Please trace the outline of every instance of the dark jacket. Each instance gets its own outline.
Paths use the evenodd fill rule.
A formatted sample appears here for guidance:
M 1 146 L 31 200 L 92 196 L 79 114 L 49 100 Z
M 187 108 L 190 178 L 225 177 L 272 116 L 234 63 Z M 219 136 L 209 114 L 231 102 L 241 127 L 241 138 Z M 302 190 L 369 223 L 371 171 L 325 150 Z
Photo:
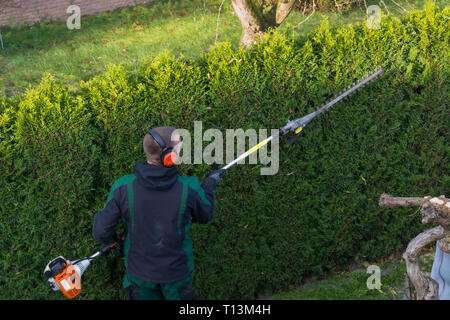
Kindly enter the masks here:
M 126 175 L 118 179 L 113 185 L 104 208 L 94 215 L 93 234 L 95 240 L 105 245 L 115 242 L 115 229 L 117 224 L 121 219 L 127 233 L 124 244 L 126 272 L 133 277 L 143 281 L 158 283 L 167 283 L 176 281 L 186 278 L 193 269 L 193 262 L 192 241 L 189 233 L 191 222 L 208 223 L 212 217 L 215 201 L 215 190 L 205 186 L 201 187 L 198 179 L 194 177 L 179 176 L 176 166 L 169 168 L 156 166 L 145 163 L 137 163 L 135 167 L 135 174 Z

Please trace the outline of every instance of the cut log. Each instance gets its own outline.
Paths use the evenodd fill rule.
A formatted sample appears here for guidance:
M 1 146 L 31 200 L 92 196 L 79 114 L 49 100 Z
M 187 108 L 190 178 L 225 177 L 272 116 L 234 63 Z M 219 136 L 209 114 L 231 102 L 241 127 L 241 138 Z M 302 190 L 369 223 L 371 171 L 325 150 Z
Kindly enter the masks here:
M 420 206 L 421 202 L 422 202 L 423 198 L 413 197 L 393 197 L 387 194 L 383 193 L 380 197 L 379 202 L 379 206 L 392 208 L 398 206 L 407 207 Z

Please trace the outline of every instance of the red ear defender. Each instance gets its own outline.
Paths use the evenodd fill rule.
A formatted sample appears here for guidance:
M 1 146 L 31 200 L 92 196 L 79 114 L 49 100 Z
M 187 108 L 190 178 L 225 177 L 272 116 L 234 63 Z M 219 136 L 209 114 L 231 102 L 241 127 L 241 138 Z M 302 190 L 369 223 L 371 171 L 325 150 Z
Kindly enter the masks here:
M 164 156 L 163 163 L 165 167 L 172 167 L 174 165 L 177 160 L 177 154 L 175 152 L 171 152 Z
M 175 163 L 176 162 L 178 157 L 176 153 L 172 151 L 174 149 L 171 147 L 166 147 L 166 145 L 164 141 L 160 135 L 155 131 L 150 129 L 147 133 L 151 135 L 161 148 L 162 150 L 160 157 L 162 164 L 166 167 L 172 167 Z

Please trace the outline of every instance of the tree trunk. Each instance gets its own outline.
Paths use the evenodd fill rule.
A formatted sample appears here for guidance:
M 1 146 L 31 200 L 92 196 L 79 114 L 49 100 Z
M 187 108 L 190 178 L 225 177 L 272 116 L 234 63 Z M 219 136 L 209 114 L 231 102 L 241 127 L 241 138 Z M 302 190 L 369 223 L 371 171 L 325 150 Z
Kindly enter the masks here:
M 277 27 L 285 20 L 292 10 L 294 8 L 295 0 L 289 0 L 285 1 L 278 1 L 278 4 L 276 12 L 276 25 Z
M 259 40 L 262 40 L 262 38 L 269 28 L 274 28 L 279 26 L 286 18 L 292 10 L 296 1 L 294 0 L 263 1 L 264 5 L 261 4 L 255 0 L 232 0 L 233 7 L 238 18 L 240 19 L 243 29 L 240 41 L 240 46 L 248 47 L 254 44 Z

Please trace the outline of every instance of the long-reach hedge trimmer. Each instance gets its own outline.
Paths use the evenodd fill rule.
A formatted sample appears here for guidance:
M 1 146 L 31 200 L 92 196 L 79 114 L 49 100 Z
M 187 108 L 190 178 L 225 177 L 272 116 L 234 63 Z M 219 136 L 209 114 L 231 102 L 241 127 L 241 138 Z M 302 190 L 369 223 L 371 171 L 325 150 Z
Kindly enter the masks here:
M 46 277 L 51 288 L 56 291 L 61 291 L 67 298 L 71 299 L 77 296 L 81 291 L 81 276 L 86 270 L 92 260 L 102 255 L 110 250 L 118 244 L 118 242 L 104 247 L 91 256 L 73 261 L 67 260 L 61 256 L 54 259 L 48 263 L 44 271 Z M 337 103 L 353 93 L 381 74 L 383 70 L 381 66 L 368 76 L 359 81 L 313 112 L 301 118 L 293 120 L 289 120 L 286 125 L 281 128 L 273 135 L 259 143 L 219 170 L 221 174 L 240 161 L 246 158 L 253 153 L 278 136 L 282 136 L 292 131 L 295 133 L 294 137 L 287 143 L 287 147 L 297 140 L 302 133 L 305 126 L 315 118 L 330 108 Z
M 245 152 L 222 168 L 220 170 L 226 170 L 233 166 L 240 161 L 246 158 L 259 149 L 278 136 L 282 136 L 292 131 L 296 134 L 287 144 L 286 147 L 288 147 L 299 138 L 299 137 L 303 132 L 304 127 L 315 118 L 330 108 L 337 103 L 350 95 L 380 75 L 383 71 L 381 66 L 366 77 L 357 82 L 322 106 L 315 111 L 303 117 L 293 120 L 289 120 L 286 125 L 281 128 L 273 135 L 267 138 Z

